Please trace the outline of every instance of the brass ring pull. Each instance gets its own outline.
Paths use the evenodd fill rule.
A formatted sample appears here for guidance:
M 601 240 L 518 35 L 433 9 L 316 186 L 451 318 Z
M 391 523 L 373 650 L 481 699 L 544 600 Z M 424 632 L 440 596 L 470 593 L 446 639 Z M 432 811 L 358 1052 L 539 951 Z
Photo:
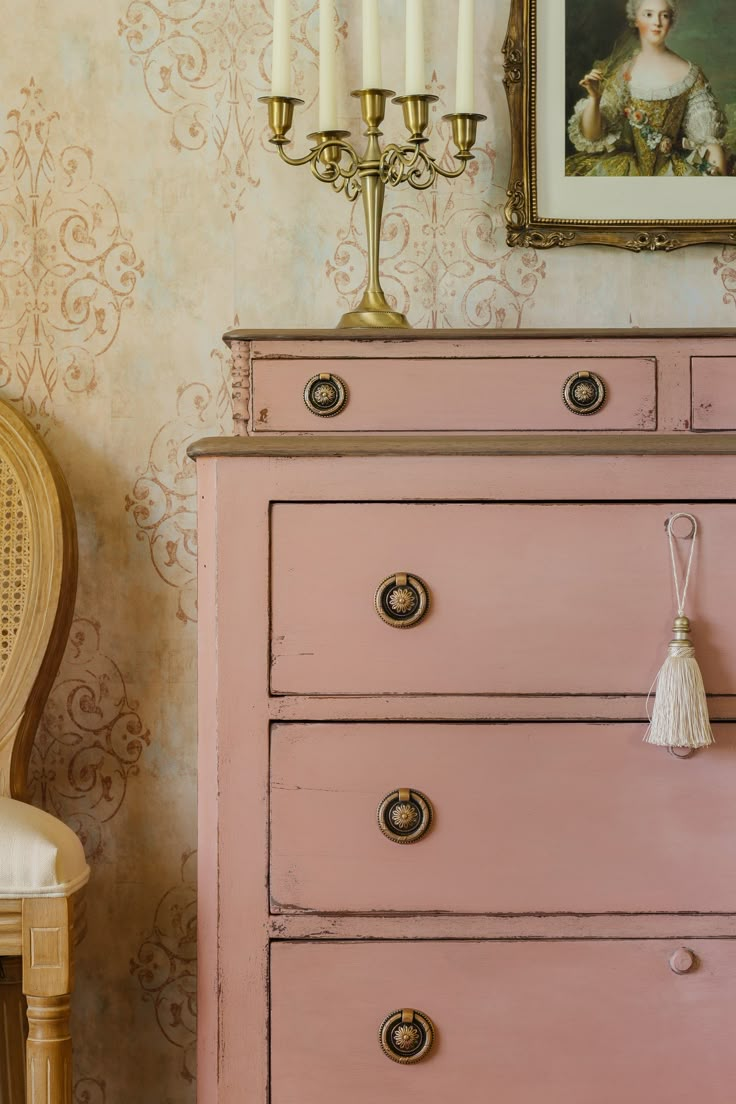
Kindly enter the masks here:
M 416 625 L 423 619 L 429 609 L 429 595 L 425 583 L 416 576 L 401 573 L 387 577 L 378 587 L 375 597 L 375 607 L 378 614 L 385 623 L 393 627 L 406 628 Z
M 433 815 L 433 810 L 428 798 L 417 790 L 400 789 L 389 794 L 381 801 L 377 812 L 378 824 L 383 835 L 394 843 L 403 844 L 415 843 L 424 836 L 431 826 Z
M 425 1014 L 413 1009 L 402 1009 L 391 1013 L 382 1023 L 379 1035 L 381 1048 L 387 1057 L 400 1064 L 414 1064 L 426 1058 L 433 1044 L 435 1032 L 432 1022 Z
M 606 389 L 603 380 L 598 376 L 588 371 L 579 371 L 570 376 L 566 381 L 563 388 L 563 399 L 568 409 L 572 412 L 579 415 L 591 415 L 601 408 L 606 398 Z
M 307 383 L 304 390 L 304 401 L 308 409 L 314 414 L 321 417 L 332 417 L 340 413 L 345 407 L 347 403 L 347 389 L 343 380 L 338 376 L 328 373 L 321 373 L 312 377 Z

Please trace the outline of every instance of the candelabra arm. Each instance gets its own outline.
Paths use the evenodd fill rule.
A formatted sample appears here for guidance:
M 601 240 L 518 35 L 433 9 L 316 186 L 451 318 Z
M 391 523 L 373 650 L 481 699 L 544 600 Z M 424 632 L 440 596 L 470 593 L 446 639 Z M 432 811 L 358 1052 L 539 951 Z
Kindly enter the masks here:
M 326 132 L 308 136 L 316 141 L 308 153 L 302 157 L 291 157 L 286 153 L 283 142 L 276 142 L 281 159 L 291 166 L 311 164 L 314 175 L 324 182 L 333 183 L 339 179 L 347 181 L 355 177 L 361 165 L 360 159 L 353 147 L 338 136 L 332 136 Z M 346 161 L 343 160 L 343 155 L 347 155 Z
M 451 179 L 459 177 L 466 171 L 468 162 L 469 159 L 464 159 L 455 169 L 446 169 L 433 159 L 432 160 L 436 173 L 446 179 Z
M 319 150 L 314 148 L 308 153 L 301 157 L 292 157 L 286 153 L 283 142 L 276 142 L 279 155 L 282 161 L 291 166 L 301 166 L 309 164 L 314 161 L 315 157 L 318 156 Z M 273 138 L 269 141 L 273 142 Z

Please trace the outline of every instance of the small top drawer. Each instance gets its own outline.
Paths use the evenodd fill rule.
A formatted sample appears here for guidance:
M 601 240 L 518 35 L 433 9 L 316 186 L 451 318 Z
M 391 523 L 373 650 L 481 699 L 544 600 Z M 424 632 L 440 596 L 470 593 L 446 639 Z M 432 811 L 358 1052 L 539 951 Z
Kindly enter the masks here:
M 692 375 L 692 430 L 708 431 L 736 430 L 736 356 L 707 357 L 693 357 L 691 361 Z
M 558 357 L 438 359 L 339 359 L 255 360 L 253 368 L 253 427 L 256 432 L 401 432 L 572 431 L 576 430 L 647 431 L 656 429 L 656 359 L 652 357 Z M 315 404 L 310 386 L 320 388 Z M 343 387 L 344 398 L 337 393 Z

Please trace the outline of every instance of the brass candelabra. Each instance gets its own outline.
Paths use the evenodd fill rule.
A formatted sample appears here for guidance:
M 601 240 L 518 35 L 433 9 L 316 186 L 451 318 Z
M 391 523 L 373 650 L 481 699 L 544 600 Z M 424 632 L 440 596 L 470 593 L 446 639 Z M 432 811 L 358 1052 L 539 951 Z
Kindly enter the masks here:
M 409 140 L 403 145 L 389 144 L 382 149 L 380 141 L 387 100 L 395 94 L 387 89 L 370 88 L 353 91 L 352 96 L 360 99 L 362 116 L 366 129 L 367 145 L 362 158 L 348 141 L 351 132 L 338 130 L 320 131 L 307 136 L 313 145 L 304 157 L 290 157 L 285 150 L 293 122 L 295 106 L 305 102 L 294 97 L 276 96 L 261 97 L 259 101 L 268 105 L 268 120 L 272 135 L 270 141 L 276 146 L 283 161 L 292 166 L 310 165 L 316 178 L 329 184 L 353 203 L 362 193 L 365 213 L 368 248 L 368 276 L 365 290 L 357 310 L 345 313 L 337 328 L 411 328 L 405 316 L 391 308 L 381 287 L 379 274 L 380 236 L 386 185 L 396 187 L 405 183 L 418 190 L 428 189 L 438 177 L 453 178 L 462 175 L 473 156 L 478 124 L 487 117 L 474 113 L 458 113 L 442 116 L 451 122 L 458 167 L 445 169 L 424 150 L 430 105 L 437 100 L 437 96 L 420 94 L 394 98 L 393 102 L 401 105 Z

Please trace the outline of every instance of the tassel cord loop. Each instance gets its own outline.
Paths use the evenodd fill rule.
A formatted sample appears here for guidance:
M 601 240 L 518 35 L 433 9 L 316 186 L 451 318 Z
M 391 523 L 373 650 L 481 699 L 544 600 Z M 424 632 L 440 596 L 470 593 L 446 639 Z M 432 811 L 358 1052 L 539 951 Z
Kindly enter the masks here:
M 679 618 L 684 616 L 684 611 L 694 554 L 698 525 L 696 518 L 689 513 L 679 512 L 670 517 L 667 524 L 667 529 L 678 613 Z M 682 592 L 680 590 L 674 542 L 674 535 L 672 529 L 673 523 L 681 518 L 689 520 L 692 526 L 692 531 L 690 535 L 691 546 L 686 568 Z

